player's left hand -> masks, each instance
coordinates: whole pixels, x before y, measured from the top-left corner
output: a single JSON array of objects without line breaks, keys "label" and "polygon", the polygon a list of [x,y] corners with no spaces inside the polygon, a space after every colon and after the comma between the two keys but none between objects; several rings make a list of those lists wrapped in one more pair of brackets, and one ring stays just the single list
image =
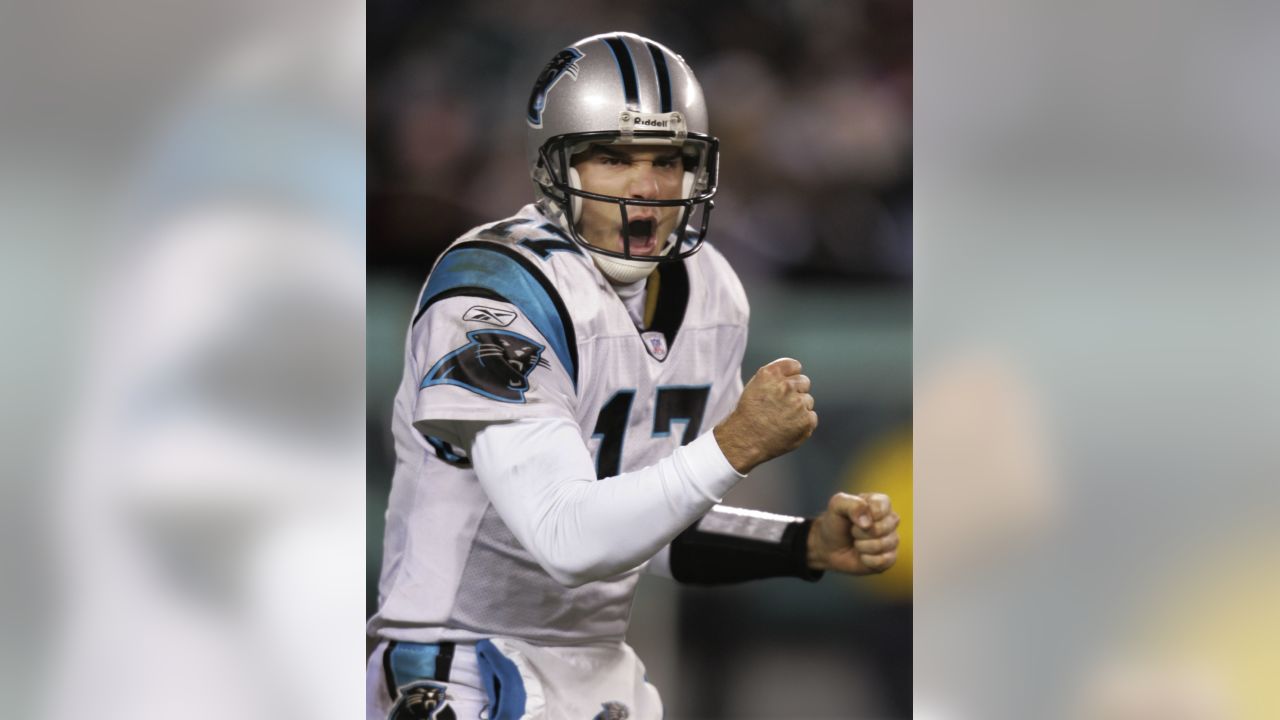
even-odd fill
[{"label": "player's left hand", "polygon": [[815,570],[828,570],[857,575],[864,575],[884,572],[895,564],[899,540],[897,532],[899,517],[892,509],[889,496],[878,493],[865,493],[857,495],[838,493],[830,499],[827,509],[813,522],[808,539],[808,566]]}]

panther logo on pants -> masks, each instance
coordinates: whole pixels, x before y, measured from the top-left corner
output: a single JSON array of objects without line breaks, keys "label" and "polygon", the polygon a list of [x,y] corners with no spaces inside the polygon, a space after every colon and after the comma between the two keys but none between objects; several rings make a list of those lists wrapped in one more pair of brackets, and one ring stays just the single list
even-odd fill
[{"label": "panther logo on pants", "polygon": [[594,717],[593,720],[626,720],[629,716],[629,710],[625,705],[619,702],[609,701],[602,705],[603,710]]},{"label": "panther logo on pants", "polygon": [[400,689],[400,696],[390,711],[389,720],[457,720],[454,711],[448,706],[445,688],[439,685],[421,681],[406,686]]}]

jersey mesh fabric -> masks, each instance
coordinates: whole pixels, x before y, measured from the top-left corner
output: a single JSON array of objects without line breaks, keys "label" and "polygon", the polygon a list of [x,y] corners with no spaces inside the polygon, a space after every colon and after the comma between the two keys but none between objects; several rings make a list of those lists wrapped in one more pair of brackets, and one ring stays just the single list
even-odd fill
[{"label": "jersey mesh fabric", "polygon": [[631,572],[607,581],[591,583],[575,588],[567,588],[554,581],[523,549],[491,506],[485,513],[464,570],[452,619],[456,625],[493,635],[518,637],[549,644],[616,638],[619,626],[625,628],[638,572]]}]

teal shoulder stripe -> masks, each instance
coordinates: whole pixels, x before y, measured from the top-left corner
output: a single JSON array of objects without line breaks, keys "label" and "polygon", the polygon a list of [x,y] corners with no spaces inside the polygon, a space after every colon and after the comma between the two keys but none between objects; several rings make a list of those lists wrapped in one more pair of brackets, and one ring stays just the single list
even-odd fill
[{"label": "teal shoulder stripe", "polygon": [[459,294],[492,294],[518,307],[543,336],[569,374],[576,391],[577,385],[577,345],[572,320],[558,292],[538,269],[517,251],[490,242],[474,241],[457,245],[445,254],[432,272],[422,296],[419,315],[436,300]]}]

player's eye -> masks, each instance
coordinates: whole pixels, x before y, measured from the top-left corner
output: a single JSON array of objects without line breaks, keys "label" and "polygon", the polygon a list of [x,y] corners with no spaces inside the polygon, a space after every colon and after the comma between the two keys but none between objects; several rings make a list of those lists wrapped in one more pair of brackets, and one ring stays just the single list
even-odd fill
[{"label": "player's eye", "polygon": [[615,156],[603,155],[599,155],[599,161],[606,166],[619,166],[623,164],[623,159]]},{"label": "player's eye", "polygon": [[674,155],[669,157],[663,157],[659,158],[654,161],[654,167],[659,169],[668,170],[673,169],[680,163],[680,159]]}]

